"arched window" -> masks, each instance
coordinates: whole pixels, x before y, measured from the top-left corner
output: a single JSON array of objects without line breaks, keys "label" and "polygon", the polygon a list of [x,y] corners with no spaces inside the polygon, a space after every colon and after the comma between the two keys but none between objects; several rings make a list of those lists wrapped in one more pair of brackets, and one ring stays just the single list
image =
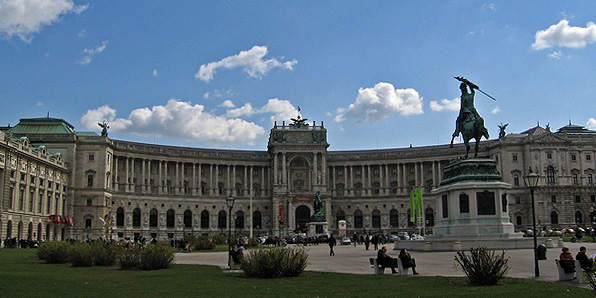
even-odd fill
[{"label": "arched window", "polygon": [[150,210],[150,217],[149,224],[150,222],[150,227],[157,227],[158,225],[158,212],[155,208]]},{"label": "arched window", "polygon": [[201,213],[201,228],[209,228],[209,212],[207,210],[203,210]]},{"label": "arched window", "polygon": [[140,227],[141,225],[141,212],[139,208],[135,208],[133,211],[133,227]]},{"label": "arched window", "polygon": [[398,211],[395,209],[391,209],[389,213],[390,223],[391,227],[396,228],[400,225],[399,224]]},{"label": "arched window", "polygon": [[408,219],[408,227],[412,227],[416,225],[415,224],[412,220],[411,222],[411,211],[409,208],[407,211],[407,215],[406,215]]},{"label": "arched window", "polygon": [[338,210],[336,216],[336,226],[339,227],[339,223],[337,223],[341,220],[345,220],[345,212],[342,210]]},{"label": "arched window", "polygon": [[518,174],[514,174],[513,177],[513,182],[514,186],[518,186],[520,185],[519,176]]},{"label": "arched window", "polygon": [[31,222],[29,222],[28,227],[28,233],[27,238],[28,240],[32,240],[33,238],[33,223]]},{"label": "arched window", "polygon": [[87,218],[86,220],[85,218],[85,228],[87,229],[91,229],[92,221],[92,219],[91,218]]},{"label": "arched window", "polygon": [[255,211],[254,213],[253,211],[252,222],[253,228],[258,229],[260,229],[262,226],[262,215],[260,211]]},{"label": "arched window", "polygon": [[298,207],[297,206],[295,213],[296,226],[296,230],[300,230],[306,228],[308,223],[310,219],[310,209],[306,206],[302,205]]},{"label": "arched window", "polygon": [[555,171],[553,166],[548,166],[546,170],[547,183],[548,185],[552,185],[556,183],[555,178]]},{"label": "arched window", "polygon": [[6,232],[7,238],[12,238],[12,221],[8,221],[7,224],[7,234]]},{"label": "arched window", "polygon": [[523,223],[522,217],[521,215],[517,215],[516,218],[516,225],[522,225]]},{"label": "arched window", "polygon": [[222,210],[218,212],[218,228],[222,229],[227,227],[227,219],[226,212]]},{"label": "arched window", "polygon": [[550,215],[551,223],[552,224],[557,224],[559,223],[558,218],[558,213],[556,211],[552,211]]},{"label": "arched window", "polygon": [[123,225],[124,227],[124,209],[120,207],[117,209],[116,216],[116,226],[122,227]]},{"label": "arched window", "polygon": [[376,209],[372,211],[372,228],[381,228],[381,212],[378,210]]},{"label": "arched window", "polygon": [[243,229],[244,227],[244,214],[242,211],[238,211],[236,212],[235,221],[235,228],[239,229]]},{"label": "arched window", "polygon": [[431,208],[427,208],[425,211],[425,217],[426,225],[429,226],[434,226],[434,210]]},{"label": "arched window", "polygon": [[363,228],[363,215],[362,211],[358,210],[357,209],[354,213],[354,228]]},{"label": "arched window", "polygon": [[185,228],[192,228],[192,212],[190,210],[186,210],[184,213],[184,224]]},{"label": "arched window", "polygon": [[[42,240],[42,224],[40,223],[38,223],[37,228],[37,240]],[[1,225],[1,221],[0,223]]]},{"label": "arched window", "polygon": [[175,213],[173,209],[169,209],[166,214],[166,226],[169,228],[171,228],[175,227]]},{"label": "arched window", "polygon": [[575,214],[575,221],[578,225],[579,224],[583,223],[583,216],[581,212],[582,211],[576,211]]}]

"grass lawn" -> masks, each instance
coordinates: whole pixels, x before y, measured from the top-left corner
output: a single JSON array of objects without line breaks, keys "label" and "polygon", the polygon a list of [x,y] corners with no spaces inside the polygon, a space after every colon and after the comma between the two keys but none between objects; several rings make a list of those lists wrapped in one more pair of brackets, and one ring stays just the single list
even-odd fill
[{"label": "grass lawn", "polygon": [[425,277],[402,277],[387,275],[380,276],[306,272],[300,278],[290,278],[263,280],[245,278],[238,274],[223,273],[218,267],[190,265],[177,265],[170,269],[150,271],[128,271],[120,270],[116,267],[98,267],[74,268],[67,264],[46,264],[36,258],[36,249],[1,249],[0,254],[0,296],[5,297],[206,297],[409,297],[572,297],[591,297],[589,290],[571,286],[521,279],[506,279],[503,285],[487,287],[472,287],[465,285],[465,278]]}]

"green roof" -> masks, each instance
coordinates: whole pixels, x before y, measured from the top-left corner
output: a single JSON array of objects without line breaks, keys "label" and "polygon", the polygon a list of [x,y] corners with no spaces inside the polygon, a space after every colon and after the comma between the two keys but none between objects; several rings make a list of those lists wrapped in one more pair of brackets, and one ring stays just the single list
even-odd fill
[{"label": "green roof", "polygon": [[46,117],[47,118],[36,118],[20,119],[18,124],[11,129],[14,134],[74,134],[74,127],[63,119],[59,119]]}]

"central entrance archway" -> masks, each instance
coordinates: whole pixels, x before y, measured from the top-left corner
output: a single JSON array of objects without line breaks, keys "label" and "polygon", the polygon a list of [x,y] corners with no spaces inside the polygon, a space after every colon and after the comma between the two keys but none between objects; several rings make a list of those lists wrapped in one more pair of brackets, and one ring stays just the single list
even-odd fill
[{"label": "central entrance archway", "polygon": [[310,210],[307,206],[303,205],[297,207],[295,212],[296,226],[295,230],[301,230],[306,228],[308,223],[310,219]]}]

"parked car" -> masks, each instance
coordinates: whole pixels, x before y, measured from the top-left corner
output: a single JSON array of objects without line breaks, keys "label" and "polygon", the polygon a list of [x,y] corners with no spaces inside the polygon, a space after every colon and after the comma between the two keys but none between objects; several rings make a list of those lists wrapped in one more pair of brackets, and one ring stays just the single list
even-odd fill
[{"label": "parked car", "polygon": [[397,236],[402,240],[409,240],[410,238],[409,234],[406,232],[399,232]]},{"label": "parked car", "polygon": [[340,243],[342,245],[350,245],[352,243],[350,239],[351,238],[345,237],[343,237]]},{"label": "parked car", "polygon": [[425,237],[417,234],[412,234],[410,238],[410,240],[425,240]]}]

